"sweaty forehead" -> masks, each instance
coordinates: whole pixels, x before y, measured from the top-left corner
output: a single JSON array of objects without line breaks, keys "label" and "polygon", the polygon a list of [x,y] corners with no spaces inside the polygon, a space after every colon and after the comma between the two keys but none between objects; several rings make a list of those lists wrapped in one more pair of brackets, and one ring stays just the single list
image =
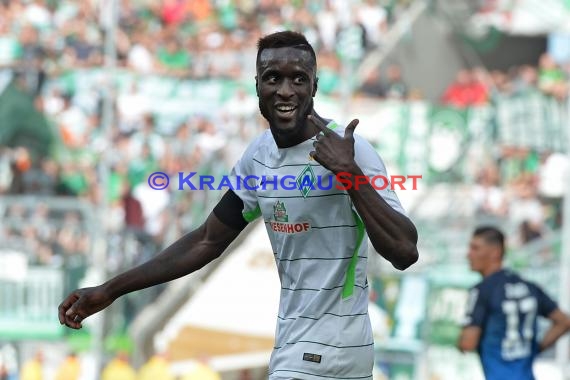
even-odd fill
[{"label": "sweaty forehead", "polygon": [[301,66],[307,69],[313,69],[315,65],[314,59],[309,51],[298,48],[290,47],[284,47],[280,48],[271,48],[262,50],[259,58],[258,69],[262,70],[272,65],[292,64]]}]

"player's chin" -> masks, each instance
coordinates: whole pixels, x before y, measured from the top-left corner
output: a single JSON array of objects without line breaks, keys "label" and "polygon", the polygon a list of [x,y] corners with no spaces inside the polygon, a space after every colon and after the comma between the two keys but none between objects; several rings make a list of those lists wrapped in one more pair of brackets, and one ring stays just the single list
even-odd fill
[{"label": "player's chin", "polygon": [[283,120],[277,119],[273,124],[273,126],[276,132],[280,134],[287,135],[296,132],[299,128],[298,124],[300,124],[295,120]]}]

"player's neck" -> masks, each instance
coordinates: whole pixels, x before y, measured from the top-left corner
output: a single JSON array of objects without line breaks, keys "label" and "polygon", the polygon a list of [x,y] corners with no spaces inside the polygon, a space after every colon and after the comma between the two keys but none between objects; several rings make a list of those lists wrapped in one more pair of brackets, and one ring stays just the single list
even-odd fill
[{"label": "player's neck", "polygon": [[[299,144],[303,142],[308,140],[316,135],[320,130],[319,128],[315,126],[312,122],[308,120],[304,120],[302,127],[288,134],[286,133],[281,134],[277,132],[277,128],[270,128],[271,132],[273,135],[276,143],[279,148],[288,148]],[[311,114],[322,122],[327,125],[328,121],[319,115],[313,110],[312,110]]]},{"label": "player's neck", "polygon": [[497,264],[489,265],[488,267],[484,269],[480,272],[483,277],[487,277],[503,269],[501,263],[499,263]]}]

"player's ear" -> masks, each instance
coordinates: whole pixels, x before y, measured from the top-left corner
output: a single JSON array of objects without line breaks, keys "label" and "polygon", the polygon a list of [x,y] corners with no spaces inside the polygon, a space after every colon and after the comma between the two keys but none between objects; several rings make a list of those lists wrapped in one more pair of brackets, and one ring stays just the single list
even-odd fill
[{"label": "player's ear", "polygon": [[255,84],[256,94],[259,98],[259,91],[258,82],[258,78],[256,74],[255,79]]},{"label": "player's ear", "polygon": [[315,96],[318,89],[318,79],[320,78],[316,77],[315,78],[313,86],[312,97],[314,97]]},{"label": "player's ear", "polygon": [[493,253],[494,259],[498,261],[502,261],[503,256],[501,250],[501,248],[497,245],[493,247]]}]

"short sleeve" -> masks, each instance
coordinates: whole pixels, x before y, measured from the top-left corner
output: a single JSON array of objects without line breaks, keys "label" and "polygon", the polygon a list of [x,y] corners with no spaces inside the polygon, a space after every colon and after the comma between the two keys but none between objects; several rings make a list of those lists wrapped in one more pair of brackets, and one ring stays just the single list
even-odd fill
[{"label": "short sleeve", "polygon": [[467,304],[465,317],[462,323],[462,327],[467,327],[471,326],[484,327],[486,315],[487,315],[487,304],[485,300],[484,294],[481,294],[480,288],[474,286],[469,292]]},{"label": "short sleeve", "polygon": [[355,160],[358,165],[366,176],[371,180],[373,186],[382,198],[395,210],[404,215],[407,215],[399,200],[396,193],[393,189],[384,162],[370,143],[362,137],[356,134],[354,135],[355,143]]},{"label": "short sleeve", "polygon": [[546,318],[555,310],[558,308],[557,303],[550,298],[541,288],[535,285],[534,286],[536,294],[538,306],[537,314]]},{"label": "short sleeve", "polygon": [[251,143],[233,168],[229,176],[232,184],[232,191],[242,200],[244,205],[242,213],[244,218],[248,223],[256,219],[262,214],[257,199],[256,184],[253,159],[253,154],[257,151],[260,139],[259,137]]}]

